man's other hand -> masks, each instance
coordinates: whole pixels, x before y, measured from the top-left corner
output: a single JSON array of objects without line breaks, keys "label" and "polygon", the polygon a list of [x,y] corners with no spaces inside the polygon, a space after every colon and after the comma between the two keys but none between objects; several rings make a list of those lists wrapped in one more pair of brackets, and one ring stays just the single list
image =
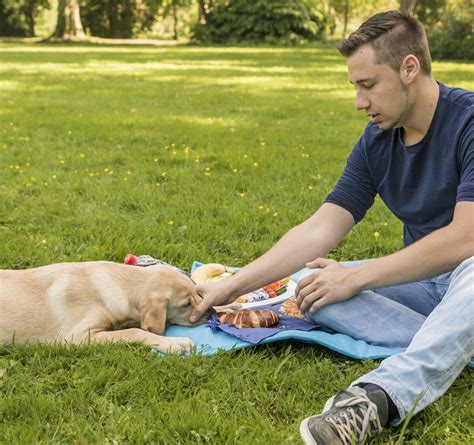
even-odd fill
[{"label": "man's other hand", "polygon": [[299,281],[295,290],[296,300],[301,312],[304,313],[309,310],[311,314],[316,313],[323,305],[339,302],[350,298],[360,291],[355,281],[354,274],[355,269],[350,269],[345,267],[333,260],[321,258],[315,260],[305,265],[311,269],[318,269],[303,278]]}]

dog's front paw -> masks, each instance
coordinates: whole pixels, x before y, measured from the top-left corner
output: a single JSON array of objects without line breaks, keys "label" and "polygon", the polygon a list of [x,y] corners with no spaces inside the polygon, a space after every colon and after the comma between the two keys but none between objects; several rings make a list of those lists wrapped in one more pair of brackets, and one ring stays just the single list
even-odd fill
[{"label": "dog's front paw", "polygon": [[156,347],[160,352],[176,354],[182,354],[191,352],[195,346],[194,342],[190,339],[185,337],[167,337],[161,344]]}]

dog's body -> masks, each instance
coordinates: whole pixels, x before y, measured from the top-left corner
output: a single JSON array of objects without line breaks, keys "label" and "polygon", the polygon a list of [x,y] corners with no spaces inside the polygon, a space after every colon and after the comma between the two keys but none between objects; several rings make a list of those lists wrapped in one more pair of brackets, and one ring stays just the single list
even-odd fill
[{"label": "dog's body", "polygon": [[190,350],[193,344],[188,338],[161,336],[167,322],[190,326],[189,317],[193,309],[201,300],[190,279],[167,266],[134,267],[110,262],[86,262],[82,263],[62,263],[25,270],[0,270],[0,344],[24,344],[28,342],[63,343],[73,343],[113,341],[139,341],[165,352],[182,352]]}]

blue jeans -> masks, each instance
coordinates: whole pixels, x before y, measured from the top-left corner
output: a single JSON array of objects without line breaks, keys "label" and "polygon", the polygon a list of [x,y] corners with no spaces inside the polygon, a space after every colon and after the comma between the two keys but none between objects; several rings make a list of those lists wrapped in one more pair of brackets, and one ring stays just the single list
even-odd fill
[{"label": "blue jeans", "polygon": [[[420,411],[443,395],[474,354],[474,256],[460,264],[454,271],[421,281],[362,292],[346,301],[325,306],[313,315],[306,313],[314,321],[332,329],[372,344],[392,348],[402,348],[406,350],[383,360],[378,368],[351,383],[373,383],[383,388],[391,398],[399,411],[399,417],[392,420],[391,425],[399,425],[414,406],[416,399],[420,396],[415,413]],[[358,267],[362,262],[341,263],[347,267]]]}]

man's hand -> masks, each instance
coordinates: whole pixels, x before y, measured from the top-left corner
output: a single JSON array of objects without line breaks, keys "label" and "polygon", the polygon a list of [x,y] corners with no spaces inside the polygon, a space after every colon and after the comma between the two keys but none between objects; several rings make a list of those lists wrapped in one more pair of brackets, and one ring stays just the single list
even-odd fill
[{"label": "man's hand", "polygon": [[222,305],[230,303],[236,299],[232,297],[228,297],[224,292],[218,290],[220,289],[220,281],[216,283],[205,283],[197,285],[196,289],[199,295],[203,297],[203,301],[198,305],[190,317],[190,321],[194,322],[203,316],[211,307],[216,306]]},{"label": "man's hand", "polygon": [[306,265],[310,269],[320,268],[320,270],[315,271],[300,280],[297,285],[295,292],[296,300],[301,312],[305,313],[308,309],[312,315],[319,310],[323,305],[334,303],[348,299],[357,294],[360,290],[354,279],[354,273],[355,269],[349,269],[341,265],[337,261],[321,258],[320,257]]}]

